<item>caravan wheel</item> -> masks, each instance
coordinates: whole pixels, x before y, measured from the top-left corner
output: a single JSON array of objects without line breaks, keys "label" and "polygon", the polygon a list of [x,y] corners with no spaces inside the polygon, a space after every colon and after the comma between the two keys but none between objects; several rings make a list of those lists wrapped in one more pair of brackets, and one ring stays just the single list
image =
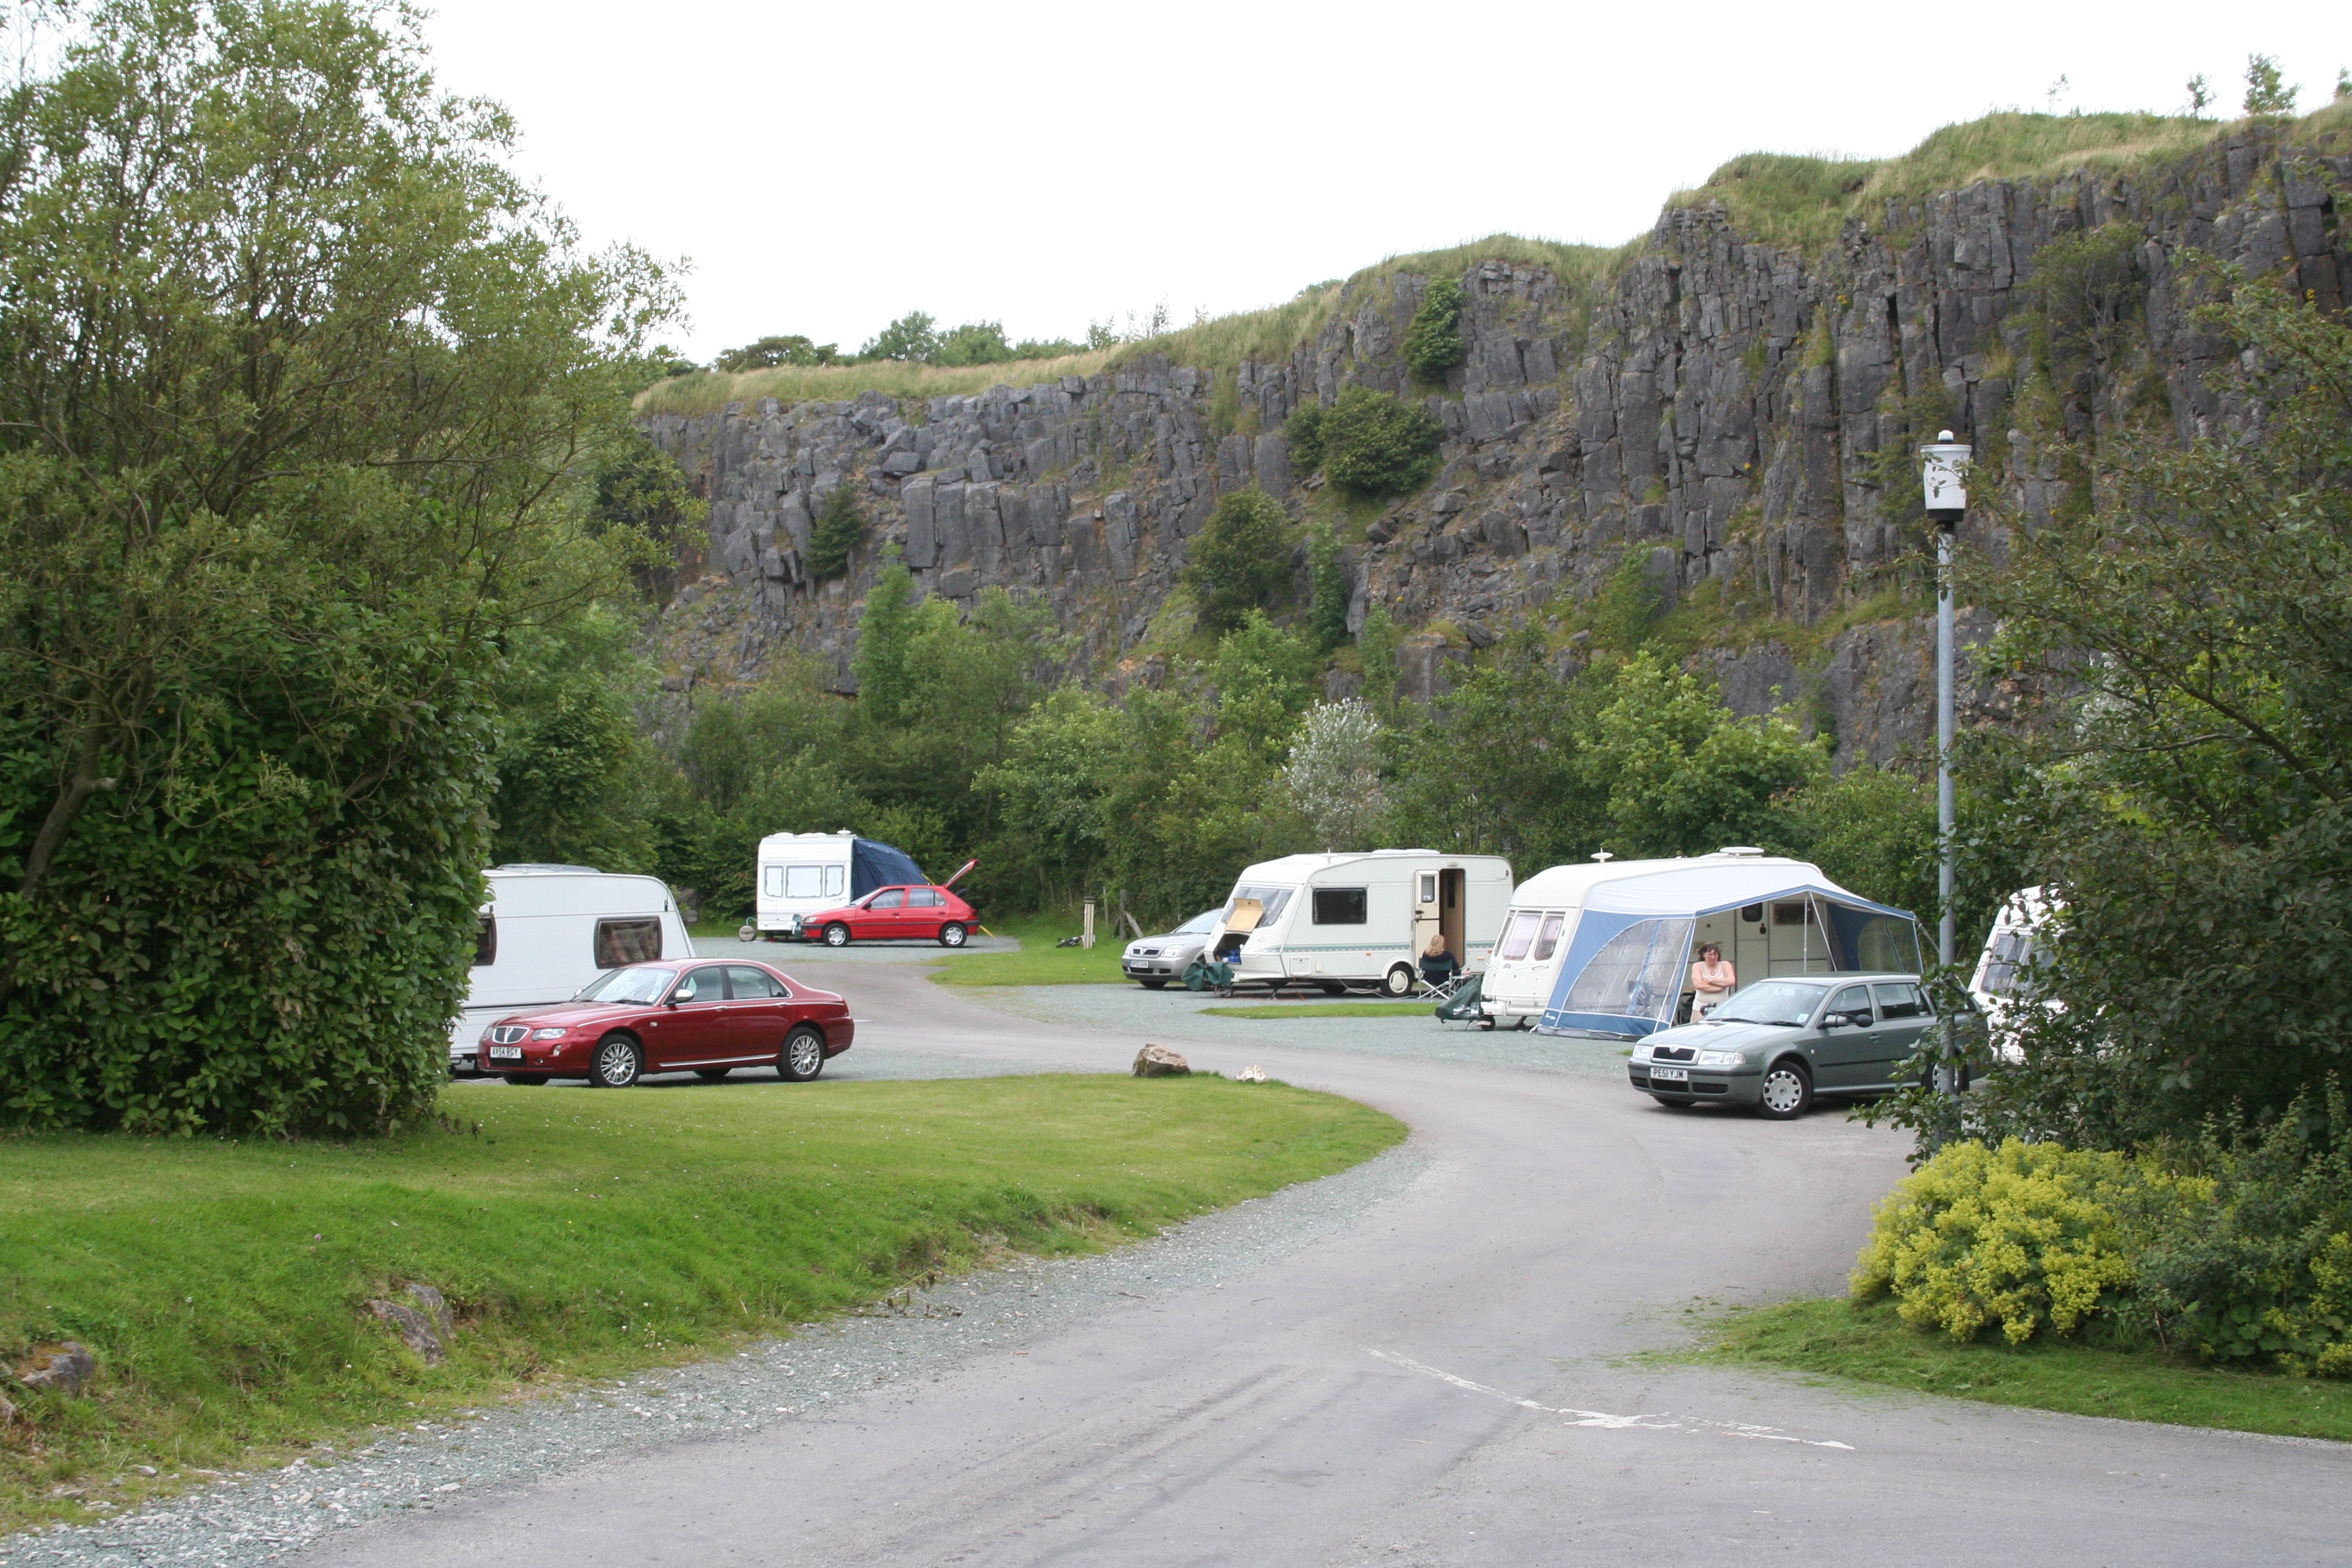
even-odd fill
[{"label": "caravan wheel", "polygon": [[757,925],[747,923],[739,928],[738,940],[747,942],[758,940],[760,935]]},{"label": "caravan wheel", "polygon": [[1410,994],[1413,984],[1413,972],[1410,966],[1400,963],[1391,968],[1383,978],[1381,987],[1382,994],[1391,998],[1401,998]]}]

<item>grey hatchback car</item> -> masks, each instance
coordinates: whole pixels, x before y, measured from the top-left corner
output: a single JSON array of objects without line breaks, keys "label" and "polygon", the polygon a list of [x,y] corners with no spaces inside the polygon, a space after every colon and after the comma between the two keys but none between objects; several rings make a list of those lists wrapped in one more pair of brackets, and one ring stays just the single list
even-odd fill
[{"label": "grey hatchback car", "polygon": [[1123,952],[1121,964],[1123,973],[1148,989],[1162,989],[1172,980],[1181,978],[1186,967],[1199,955],[1223,913],[1222,906],[1200,913],[1166,935],[1143,938],[1129,943]]},{"label": "grey hatchback car", "polygon": [[1631,1085],[1667,1105],[1719,1104],[1754,1107],[1769,1119],[1791,1119],[1804,1114],[1817,1095],[1888,1092],[1906,1059],[1921,1048],[1921,1037],[1936,1023],[1932,1006],[1917,975],[1906,973],[1843,973],[1769,979],[1740,988],[1707,1018],[1653,1034],[1634,1048],[1628,1070]]}]

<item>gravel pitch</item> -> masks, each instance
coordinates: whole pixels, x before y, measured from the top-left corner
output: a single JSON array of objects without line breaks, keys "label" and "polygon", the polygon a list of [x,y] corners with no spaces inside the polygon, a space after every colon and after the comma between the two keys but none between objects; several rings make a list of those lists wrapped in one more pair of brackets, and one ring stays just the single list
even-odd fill
[{"label": "gravel pitch", "polygon": [[366,1445],[267,1472],[226,1476],[198,1490],[97,1526],[65,1526],[0,1541],[0,1568],[39,1565],[239,1564],[278,1561],[327,1534],[411,1510],[430,1510],[471,1491],[511,1486],[612,1453],[754,1432],[782,1423],[854,1419],[860,1394],[950,1367],[980,1351],[1020,1344],[1074,1319],[1241,1277],[1354,1223],[1370,1207],[1404,1191],[1424,1170],[1425,1158],[1411,1142],[1351,1169],[1172,1227],[1157,1239],[1090,1258],[1048,1261],[1027,1259],[898,1296],[848,1321],[805,1327],[791,1339],[758,1342],[736,1355],[387,1434]]}]

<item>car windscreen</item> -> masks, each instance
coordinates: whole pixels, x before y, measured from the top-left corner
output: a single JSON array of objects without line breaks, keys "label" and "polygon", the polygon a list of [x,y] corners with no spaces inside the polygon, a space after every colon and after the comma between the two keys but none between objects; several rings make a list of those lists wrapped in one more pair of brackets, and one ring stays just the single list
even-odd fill
[{"label": "car windscreen", "polygon": [[655,1002],[662,996],[675,977],[674,972],[667,968],[625,968],[610,971],[599,976],[575,995],[575,1001],[614,1004],[640,1004]]},{"label": "car windscreen", "polygon": [[1218,914],[1219,920],[1231,921],[1237,904],[1253,900],[1260,906],[1253,929],[1269,928],[1279,921],[1294,891],[1291,888],[1244,886],[1238,886]]},{"label": "car windscreen", "polygon": [[1205,934],[1214,929],[1223,911],[1220,909],[1213,909],[1201,913],[1175,928],[1169,935]]},{"label": "car windscreen", "polygon": [[1707,1016],[1710,1023],[1745,1023],[1786,1026],[1801,1026],[1819,1005],[1826,988],[1821,985],[1781,981],[1764,981],[1744,987]]}]

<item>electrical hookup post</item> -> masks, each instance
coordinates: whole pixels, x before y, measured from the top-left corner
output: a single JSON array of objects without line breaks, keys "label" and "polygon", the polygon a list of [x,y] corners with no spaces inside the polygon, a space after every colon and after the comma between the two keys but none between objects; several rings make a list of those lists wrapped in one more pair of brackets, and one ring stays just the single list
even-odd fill
[{"label": "electrical hookup post", "polygon": [[1966,482],[1973,448],[1944,429],[1936,441],[1919,447],[1925,509],[1936,530],[1937,630],[1937,774],[1938,867],[1938,987],[1939,1057],[1935,1086],[1947,1109],[1934,1142],[1938,1147],[1957,1135],[1961,1124],[1959,1100],[1964,1075],[1956,1005],[1950,995],[1950,972],[1955,960],[1956,914],[1954,904],[1956,812],[1951,755],[1955,729],[1953,551],[1955,533],[1967,510]]}]

